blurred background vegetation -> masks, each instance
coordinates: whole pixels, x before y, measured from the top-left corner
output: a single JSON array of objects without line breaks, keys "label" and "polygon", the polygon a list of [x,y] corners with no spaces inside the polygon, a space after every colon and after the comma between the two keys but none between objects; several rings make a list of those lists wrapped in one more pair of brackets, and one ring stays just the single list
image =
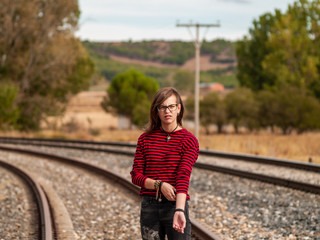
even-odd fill
[{"label": "blurred background vegetation", "polygon": [[18,1],[3,0],[0,4],[0,84],[1,94],[0,111],[0,127],[4,129],[12,127],[22,130],[38,129],[42,120],[51,115],[61,114],[70,96],[89,87],[89,81],[94,71],[94,65],[79,39],[74,37],[74,31],[78,28],[79,10],[77,1],[67,1],[61,0],[51,1],[22,0]]},{"label": "blurred background vegetation", "polygon": [[[108,112],[127,116],[133,125],[144,126],[152,96],[159,87],[172,86],[177,88],[183,95],[186,100],[187,112],[186,119],[193,119],[194,67],[194,43],[181,41],[101,42],[81,41],[74,36],[78,23],[80,11],[77,1],[49,0],[44,1],[30,0],[13,1],[3,0],[0,4],[0,129],[36,130],[40,128],[40,123],[49,117],[62,115],[70,98],[80,92],[96,86],[103,82],[102,89],[107,95],[100,105]],[[201,64],[201,84],[222,83],[226,89],[221,92],[201,91],[200,115],[201,123],[207,134],[212,133],[212,126],[216,126],[216,132],[223,133],[226,127],[232,125],[237,134],[242,126],[248,131],[256,132],[262,129],[279,130],[284,134],[320,130],[320,1],[298,0],[283,13],[277,10],[262,15],[254,21],[246,37],[236,42],[219,39],[202,42],[201,52],[202,60],[207,60]]]}]

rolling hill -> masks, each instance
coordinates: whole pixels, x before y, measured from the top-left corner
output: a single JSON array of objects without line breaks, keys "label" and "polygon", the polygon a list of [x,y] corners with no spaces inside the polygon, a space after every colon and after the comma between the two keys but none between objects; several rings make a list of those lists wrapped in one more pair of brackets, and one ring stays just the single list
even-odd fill
[{"label": "rolling hill", "polygon": [[[174,74],[178,71],[185,71],[194,72],[195,60],[194,56],[195,50],[192,42],[170,41],[115,42],[92,42],[84,41],[83,43],[96,65],[97,71],[108,80],[110,80],[119,73],[124,72],[133,68],[145,74],[154,78],[159,82],[160,86],[164,86],[174,82]],[[214,41],[202,43],[200,64],[201,72],[201,82],[219,82],[223,84],[227,87],[233,87],[239,85],[235,75],[237,62],[236,60],[234,43],[219,39]]]}]

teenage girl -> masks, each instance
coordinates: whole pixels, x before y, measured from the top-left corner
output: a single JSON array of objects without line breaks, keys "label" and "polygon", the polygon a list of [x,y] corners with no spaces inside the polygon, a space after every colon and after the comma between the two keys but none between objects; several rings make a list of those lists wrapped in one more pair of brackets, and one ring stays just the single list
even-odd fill
[{"label": "teenage girl", "polygon": [[133,183],[141,187],[140,195],[142,196],[140,219],[142,240],[159,239],[164,240],[166,235],[169,240],[185,240],[191,238],[191,226],[189,218],[188,205],[189,196],[188,193],[189,182],[192,168],[198,157],[199,151],[199,145],[197,139],[188,131],[182,127],[182,121],[184,110],[183,103],[179,94],[174,88],[163,88],[158,91],[154,97],[150,111],[150,119],[148,127],[144,133],[139,137],[131,174]]}]

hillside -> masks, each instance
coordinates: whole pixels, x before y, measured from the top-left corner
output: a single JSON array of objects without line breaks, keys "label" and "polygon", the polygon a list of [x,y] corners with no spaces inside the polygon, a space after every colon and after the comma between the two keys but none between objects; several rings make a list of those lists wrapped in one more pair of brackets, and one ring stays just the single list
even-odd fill
[{"label": "hillside", "polygon": [[[178,71],[187,71],[194,72],[195,60],[194,58],[195,50],[192,42],[166,41],[119,42],[91,42],[85,41],[83,43],[96,64],[97,71],[107,79],[111,79],[117,74],[133,68],[145,74],[154,78],[159,82],[160,86],[164,86],[174,82],[174,74]],[[236,61],[234,43],[223,40],[214,40],[216,41],[202,43],[200,64],[201,76],[202,82],[220,82],[228,87],[233,87],[238,84],[235,77]]]}]

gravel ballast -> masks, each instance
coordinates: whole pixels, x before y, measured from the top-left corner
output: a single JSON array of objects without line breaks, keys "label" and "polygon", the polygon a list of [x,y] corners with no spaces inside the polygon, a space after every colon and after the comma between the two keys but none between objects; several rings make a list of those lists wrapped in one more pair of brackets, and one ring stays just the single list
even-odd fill
[{"label": "gravel ballast", "polygon": [[[191,216],[203,223],[213,232],[225,239],[320,239],[320,196],[260,182],[194,168],[191,179],[190,190],[191,201],[190,202],[190,210]],[[56,149],[44,147],[27,147],[30,149],[40,150],[82,159],[101,166],[105,168],[121,174],[126,178],[130,178],[130,172],[132,164],[132,157],[122,156],[96,152],[62,149]],[[137,224],[139,217],[139,204],[135,202],[136,206],[134,219],[132,225],[139,231]],[[290,175],[291,169],[281,168],[282,175]],[[200,157],[198,161],[209,161]],[[97,203],[101,201],[101,198],[96,198]],[[238,167],[241,168],[241,162],[238,162]]]},{"label": "gravel ballast", "polygon": [[0,235],[0,240],[15,239],[38,239],[38,222],[37,218],[38,214],[38,210],[31,192],[30,188],[17,176],[10,171],[0,166]]},{"label": "gravel ballast", "polygon": [[[38,176],[50,183],[64,203],[70,215],[75,230],[80,239],[139,239],[140,237],[140,229],[137,220],[139,216],[139,202],[129,193],[113,183],[108,181],[104,178],[93,175],[86,171],[56,162],[30,156],[23,156],[19,154],[5,153],[1,151],[0,156],[4,156],[7,161],[13,164],[18,165],[27,170],[34,173],[38,172]],[[23,221],[23,215],[17,222]]]}]

